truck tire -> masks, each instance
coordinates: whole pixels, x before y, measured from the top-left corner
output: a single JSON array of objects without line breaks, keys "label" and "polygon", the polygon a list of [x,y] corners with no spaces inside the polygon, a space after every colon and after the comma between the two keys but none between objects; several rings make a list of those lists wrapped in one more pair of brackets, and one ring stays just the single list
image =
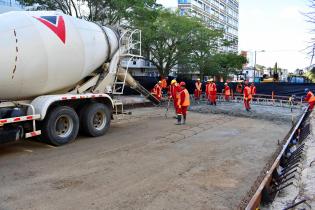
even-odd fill
[{"label": "truck tire", "polygon": [[56,146],[60,146],[68,143],[72,141],[77,137],[79,129],[79,118],[75,110],[70,107],[64,106],[59,106],[61,107],[56,107],[51,110],[47,115],[43,122],[41,127],[42,131],[41,139],[46,142]]},{"label": "truck tire", "polygon": [[81,110],[80,115],[81,129],[84,134],[89,136],[96,137],[104,135],[108,130],[110,126],[111,120],[111,112],[109,108],[105,105],[101,103],[91,103],[87,105]]}]

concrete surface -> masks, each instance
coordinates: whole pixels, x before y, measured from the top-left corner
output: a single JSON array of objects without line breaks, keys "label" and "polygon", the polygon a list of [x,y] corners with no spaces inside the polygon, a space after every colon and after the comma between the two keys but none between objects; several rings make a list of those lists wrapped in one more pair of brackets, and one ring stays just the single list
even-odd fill
[{"label": "concrete surface", "polygon": [[246,111],[242,103],[222,102],[218,102],[217,106],[213,106],[204,104],[199,105],[194,103],[190,110],[202,113],[224,114],[232,116],[249,118],[266,120],[275,122],[276,123],[290,123],[297,120],[302,113],[302,109],[292,109],[288,108],[269,106],[255,105],[251,104],[251,111],[249,112]]},{"label": "concrete surface", "polygon": [[289,130],[290,123],[234,117],[225,115],[202,114],[190,112],[187,125],[183,126],[174,126],[175,120],[170,118],[164,119],[164,108],[144,108],[133,110],[133,116],[126,116],[123,120],[115,122],[106,136],[93,139],[82,137],[71,144],[57,148],[32,141],[21,142],[0,146],[0,210],[33,210],[124,209],[235,209],[243,197],[248,191],[271,155],[276,149],[278,139],[283,139]]}]

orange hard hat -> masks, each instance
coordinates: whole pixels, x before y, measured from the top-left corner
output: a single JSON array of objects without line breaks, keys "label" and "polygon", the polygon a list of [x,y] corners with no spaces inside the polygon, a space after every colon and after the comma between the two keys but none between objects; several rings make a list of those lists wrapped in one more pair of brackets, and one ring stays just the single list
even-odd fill
[{"label": "orange hard hat", "polygon": [[180,86],[186,86],[186,83],[184,82],[180,82]]}]

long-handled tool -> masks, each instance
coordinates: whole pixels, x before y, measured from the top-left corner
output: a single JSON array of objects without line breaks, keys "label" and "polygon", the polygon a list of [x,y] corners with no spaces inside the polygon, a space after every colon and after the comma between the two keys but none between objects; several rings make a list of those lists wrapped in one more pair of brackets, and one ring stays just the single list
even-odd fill
[{"label": "long-handled tool", "polygon": [[171,98],[169,98],[168,101],[167,106],[165,112],[165,118],[167,118],[167,114],[169,110],[170,106]]}]

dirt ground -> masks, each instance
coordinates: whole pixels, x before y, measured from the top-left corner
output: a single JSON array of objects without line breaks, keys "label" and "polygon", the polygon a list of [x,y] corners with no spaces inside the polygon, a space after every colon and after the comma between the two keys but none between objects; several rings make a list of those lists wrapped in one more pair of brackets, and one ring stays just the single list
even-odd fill
[{"label": "dirt ground", "polygon": [[33,141],[18,142],[13,144],[0,146],[0,210],[35,210],[122,209],[235,209],[250,188],[271,155],[276,150],[278,139],[283,139],[291,125],[287,121],[277,122],[215,114],[209,114],[190,112],[187,125],[183,126],[174,126],[175,120],[171,118],[164,119],[164,108],[142,108],[133,110],[133,114],[120,121],[113,122],[111,129],[106,136],[92,139],[81,137],[71,144],[57,148]]}]

